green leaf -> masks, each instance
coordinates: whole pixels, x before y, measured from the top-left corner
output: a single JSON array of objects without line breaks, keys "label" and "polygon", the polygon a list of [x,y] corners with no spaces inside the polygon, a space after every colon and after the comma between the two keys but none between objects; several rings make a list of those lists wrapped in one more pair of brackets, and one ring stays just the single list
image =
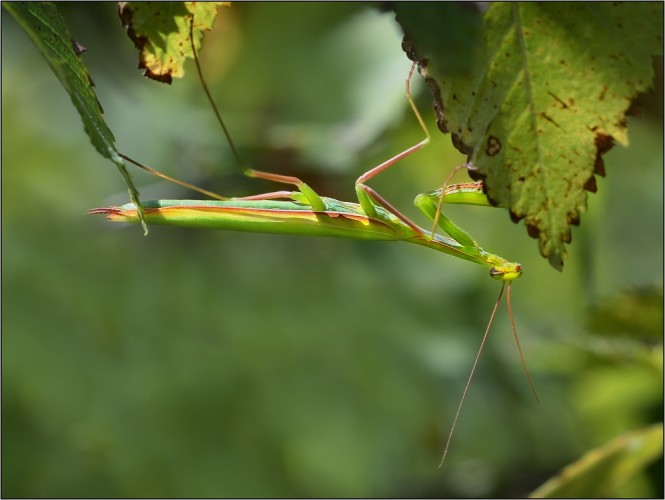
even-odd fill
[{"label": "green leaf", "polygon": [[663,424],[659,423],[644,429],[623,434],[604,445],[588,452],[578,460],[564,468],[558,475],[548,481],[530,495],[531,498],[614,498],[622,496],[622,486],[633,476],[663,454]]},{"label": "green leaf", "polygon": [[[229,6],[231,2],[122,2],[119,6],[120,16],[129,36],[139,51],[139,68],[145,69],[145,76],[155,80],[170,84],[173,78],[180,78],[184,76],[184,65],[186,58],[193,58],[190,37],[191,26],[195,48],[200,49],[203,32],[212,28],[219,6]],[[193,28],[191,24],[192,15],[194,20]]]},{"label": "green leaf", "polygon": [[514,221],[524,219],[529,235],[539,240],[540,253],[557,269],[561,269],[567,253],[565,245],[571,241],[570,224],[577,224],[588,206],[586,190],[595,191],[595,173],[603,174],[602,155],[616,142],[627,146],[626,115],[635,97],[649,88],[653,78],[652,55],[662,54],[662,27],[663,7],[661,3],[557,2],[533,3],[493,3],[483,17],[482,47],[471,72],[454,75],[442,74],[433,61],[421,71],[439,84],[440,96],[439,127],[451,131],[455,145],[479,168],[478,177],[485,178],[488,195],[493,204],[508,208]]},{"label": "green leaf", "polygon": [[82,119],[85,130],[96,150],[103,156],[114,162],[127,184],[131,200],[138,208],[145,234],[147,234],[147,227],[143,221],[143,210],[139,200],[139,194],[131,179],[130,175],[114,144],[115,138],[102,117],[103,111],[92,87],[92,81],[84,64],[79,56],[85,49],[72,39],[63,19],[55,5],[49,2],[6,2],[2,5],[9,11],[28,35],[47,61],[52,70],[68,93]]}]

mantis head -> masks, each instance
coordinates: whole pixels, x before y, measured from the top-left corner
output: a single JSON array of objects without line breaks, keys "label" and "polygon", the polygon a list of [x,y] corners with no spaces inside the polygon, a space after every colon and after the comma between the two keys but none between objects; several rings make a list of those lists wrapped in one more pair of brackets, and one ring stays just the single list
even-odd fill
[{"label": "mantis head", "polygon": [[507,263],[495,266],[490,269],[490,275],[493,279],[500,280],[504,282],[511,282],[516,279],[520,278],[522,274],[522,266],[517,263]]}]

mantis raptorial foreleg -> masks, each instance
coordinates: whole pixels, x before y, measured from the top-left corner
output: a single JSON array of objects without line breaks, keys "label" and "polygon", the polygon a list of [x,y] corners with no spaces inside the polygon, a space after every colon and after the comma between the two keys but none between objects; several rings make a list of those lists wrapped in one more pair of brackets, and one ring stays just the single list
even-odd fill
[{"label": "mantis raptorial foreleg", "polygon": [[[436,206],[436,210],[433,217],[432,233],[434,234],[436,230],[436,227],[439,223],[439,219],[441,215],[442,211],[442,207],[444,202],[446,188],[450,185],[450,182],[456,173],[461,169],[465,169],[470,170],[475,168],[470,163],[466,163],[457,166],[451,171],[446,179],[442,185],[441,190],[441,196],[440,196]],[[456,225],[453,226],[458,229]]]}]

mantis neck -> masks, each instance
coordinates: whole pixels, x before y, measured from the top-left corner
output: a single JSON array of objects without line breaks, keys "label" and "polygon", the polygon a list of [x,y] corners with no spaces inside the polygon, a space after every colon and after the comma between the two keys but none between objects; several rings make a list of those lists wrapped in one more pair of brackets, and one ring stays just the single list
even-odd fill
[{"label": "mantis neck", "polygon": [[432,237],[430,231],[424,231],[424,234],[405,240],[406,241],[433,249],[441,252],[491,268],[507,268],[511,269],[520,265],[512,263],[497,255],[485,251],[479,247],[473,247],[465,246],[450,238],[436,234]]}]

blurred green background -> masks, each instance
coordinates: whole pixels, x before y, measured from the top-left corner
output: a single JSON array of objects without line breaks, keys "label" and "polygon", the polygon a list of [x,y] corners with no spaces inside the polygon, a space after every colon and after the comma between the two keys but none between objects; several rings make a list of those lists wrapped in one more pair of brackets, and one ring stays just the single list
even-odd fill
[{"label": "blurred green background", "polygon": [[[66,93],[23,31],[5,11],[2,20],[2,472],[3,497],[402,496],[523,496],[589,449],[626,432],[662,420],[663,143],[662,88],[643,100],[643,117],[630,120],[630,148],[617,147],[605,156],[607,172],[574,234],[564,273],[555,272],[538,253],[536,243],[501,210],[453,206],[448,213],[487,249],[524,265],[525,275],[513,288],[513,306],[524,350],[543,404],[536,404],[525,382],[503,306],[486,346],[444,469],[436,467],[498,287],[481,267],[415,246],[153,227],[147,239],[137,226],[112,225],[84,213],[90,208],[125,203],[127,192],[113,164],[96,154]],[[403,94],[409,63],[400,48],[401,33],[393,17],[359,4],[277,4],[239,4],[221,11],[215,30],[206,35],[201,59],[205,74],[244,159],[257,168],[300,176],[322,194],[353,201],[353,182],[359,174],[423,138]],[[84,56],[120,151],[148,165],[225,195],[249,195],[276,187],[240,176],[189,63],[187,76],[170,87],[144,79],[136,69],[137,56],[118,19],[115,4],[60,4],[74,38],[89,49]],[[430,96],[417,81],[418,104],[434,136],[433,144],[371,182],[372,186],[417,221],[425,222],[411,204],[415,194],[436,188],[462,158],[436,129]],[[662,496],[662,460],[625,486],[627,496]],[[198,196],[138,171],[133,175],[145,199]]]}]

